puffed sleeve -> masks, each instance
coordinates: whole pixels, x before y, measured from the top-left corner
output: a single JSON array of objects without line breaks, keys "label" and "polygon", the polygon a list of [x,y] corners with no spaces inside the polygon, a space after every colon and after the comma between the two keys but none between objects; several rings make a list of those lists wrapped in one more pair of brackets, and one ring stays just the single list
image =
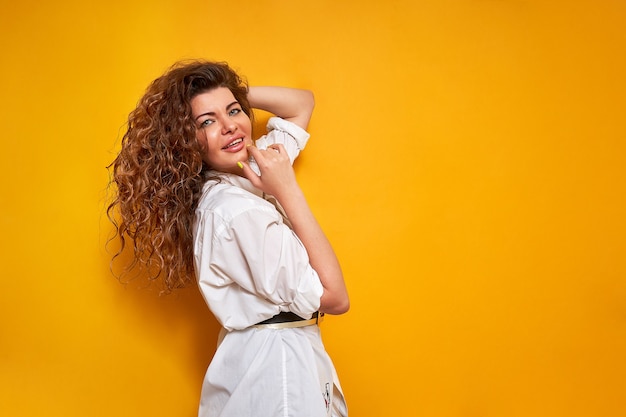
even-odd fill
[{"label": "puffed sleeve", "polygon": [[[207,303],[216,317],[226,329],[241,329],[257,323],[283,311],[290,311],[304,318],[309,318],[319,307],[323,289],[317,273],[311,266],[304,246],[292,230],[284,224],[273,208],[258,205],[253,207],[245,208],[226,221],[212,212],[207,212],[199,218],[199,231],[200,242],[196,241],[196,251],[200,250],[199,266],[199,285]],[[205,228],[216,232],[211,236],[202,232]]]},{"label": "puffed sleeve", "polygon": [[292,164],[299,154],[305,147],[310,136],[308,132],[299,126],[291,122],[278,117],[271,117],[267,124],[267,134],[263,136],[256,141],[256,146],[261,149],[266,149],[269,145],[279,143],[284,146],[290,158]]}]

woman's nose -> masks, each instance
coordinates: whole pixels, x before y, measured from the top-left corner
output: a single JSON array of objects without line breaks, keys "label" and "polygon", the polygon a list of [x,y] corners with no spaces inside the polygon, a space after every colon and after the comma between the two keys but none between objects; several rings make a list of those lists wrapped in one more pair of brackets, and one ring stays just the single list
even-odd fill
[{"label": "woman's nose", "polygon": [[229,120],[228,120],[223,123],[222,124],[222,133],[225,134],[234,132],[236,129],[236,125],[233,121]]}]

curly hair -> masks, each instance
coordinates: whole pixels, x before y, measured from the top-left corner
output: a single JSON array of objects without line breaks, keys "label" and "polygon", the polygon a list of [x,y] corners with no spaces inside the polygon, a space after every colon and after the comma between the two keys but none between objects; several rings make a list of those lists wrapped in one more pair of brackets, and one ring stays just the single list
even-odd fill
[{"label": "curly hair", "polygon": [[204,183],[210,178],[209,167],[202,159],[200,147],[196,139],[196,127],[192,117],[191,101],[195,96],[219,87],[229,88],[245,113],[252,119],[253,115],[247,98],[248,84],[224,62],[191,61],[176,63],[163,75],[152,82],[128,118],[127,129],[122,139],[121,150],[111,165],[113,172],[111,183],[116,186],[115,197],[106,211],[115,228],[115,236],[111,239],[119,238],[121,246],[113,256],[112,262],[123,253],[128,239],[132,240],[133,258],[124,269],[123,275],[136,267],[145,268],[150,279],[162,279],[166,293],[191,283],[194,275],[192,227],[195,209]]}]

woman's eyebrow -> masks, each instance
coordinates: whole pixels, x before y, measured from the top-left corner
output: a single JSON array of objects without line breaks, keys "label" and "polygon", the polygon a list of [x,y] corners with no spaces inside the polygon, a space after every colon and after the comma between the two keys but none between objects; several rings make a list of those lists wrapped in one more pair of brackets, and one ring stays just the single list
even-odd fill
[{"label": "woman's eyebrow", "polygon": [[[207,113],[203,113],[197,116],[196,116],[194,120],[196,120],[201,117],[204,116],[212,116],[216,114],[213,112],[205,112]],[[235,101],[226,106],[226,110],[230,109],[232,106],[240,104],[237,102],[239,101]]]},{"label": "woman's eyebrow", "polygon": [[232,106],[240,104],[237,102],[239,101],[235,101],[231,103],[226,107],[227,110],[231,108]]}]

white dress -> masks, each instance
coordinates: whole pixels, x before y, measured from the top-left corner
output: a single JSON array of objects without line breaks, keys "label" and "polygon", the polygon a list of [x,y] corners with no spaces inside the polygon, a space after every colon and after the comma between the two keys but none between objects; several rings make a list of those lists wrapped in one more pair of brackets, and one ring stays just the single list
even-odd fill
[{"label": "white dress", "polygon": [[[210,309],[223,327],[217,350],[204,379],[198,417],[347,417],[347,410],[334,367],[322,343],[319,327],[315,325],[290,329],[257,328],[252,326],[283,311],[290,311],[306,319],[318,310],[323,289],[317,274],[310,264],[306,249],[292,230],[279,205],[271,196],[266,196],[246,179],[233,174],[219,173],[220,181],[210,180],[205,185],[196,212],[194,228],[194,258],[200,290]],[[274,142],[283,144],[293,162],[308,140],[308,133],[293,123],[274,117],[268,121],[268,134],[256,141],[261,150]]]}]

